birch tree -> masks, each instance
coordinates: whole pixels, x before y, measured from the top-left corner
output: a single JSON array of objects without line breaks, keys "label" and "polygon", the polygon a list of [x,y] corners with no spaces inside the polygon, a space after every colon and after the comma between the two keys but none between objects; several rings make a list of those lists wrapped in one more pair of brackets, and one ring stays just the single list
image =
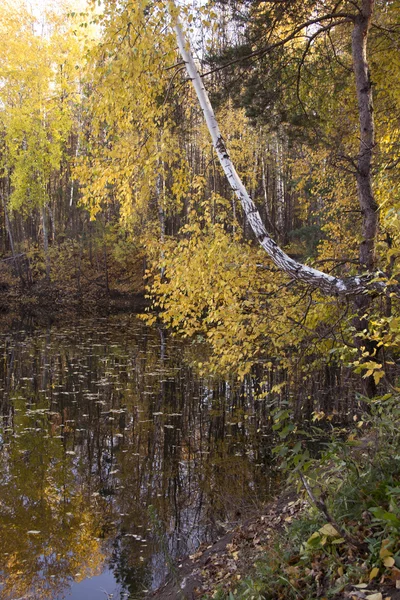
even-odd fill
[{"label": "birch tree", "polygon": [[[6,6],[2,11],[3,21],[0,28],[0,45],[2,57],[0,68],[2,83],[0,91],[0,115],[4,139],[4,150],[2,154],[3,198],[5,209],[27,215],[38,212],[45,259],[46,278],[50,279],[49,230],[51,221],[53,241],[55,237],[55,210],[51,210],[51,203],[55,204],[55,197],[62,178],[62,168],[68,161],[68,146],[73,125],[74,111],[78,101],[76,81],[80,50],[80,45],[72,30],[72,24],[64,14],[50,13],[37,17],[21,6],[18,13],[15,8]],[[6,215],[12,253],[14,245],[11,241],[11,223]]]},{"label": "birch tree", "polygon": [[[340,296],[362,296],[372,292],[383,292],[386,288],[386,283],[375,279],[375,246],[378,227],[378,207],[372,190],[371,175],[373,150],[375,145],[372,90],[367,61],[367,44],[374,4],[374,0],[363,0],[354,13],[344,13],[338,10],[332,14],[310,20],[294,29],[297,34],[308,26],[326,21],[331,22],[337,18],[340,23],[347,22],[353,25],[352,42],[352,53],[356,92],[359,110],[360,142],[357,163],[357,178],[358,200],[362,215],[362,240],[359,257],[361,274],[347,278],[339,278],[295,261],[286,254],[271,237],[266,229],[254,202],[251,198],[236,171],[221,133],[204,85],[182,30],[175,8],[171,10],[175,23],[175,31],[180,53],[195,90],[220,163],[231,186],[239,199],[256,238],[275,264],[291,277],[319,289],[325,293]],[[359,302],[360,308],[365,308],[366,300]]]}]

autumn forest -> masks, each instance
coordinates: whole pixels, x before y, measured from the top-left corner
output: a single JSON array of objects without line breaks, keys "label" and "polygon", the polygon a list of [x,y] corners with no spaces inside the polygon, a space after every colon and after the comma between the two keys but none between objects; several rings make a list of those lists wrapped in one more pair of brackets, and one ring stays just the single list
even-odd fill
[{"label": "autumn forest", "polygon": [[190,4],[148,0],[28,2],[5,0],[0,7],[0,344],[0,598],[62,600],[172,598],[232,600],[400,599],[400,2],[396,0],[214,0]]}]

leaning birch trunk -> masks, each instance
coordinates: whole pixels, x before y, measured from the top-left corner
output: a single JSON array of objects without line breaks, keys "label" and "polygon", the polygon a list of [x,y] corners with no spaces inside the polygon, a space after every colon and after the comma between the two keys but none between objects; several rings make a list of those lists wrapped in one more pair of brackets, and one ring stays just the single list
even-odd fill
[{"label": "leaning birch trunk", "polygon": [[[190,79],[196,92],[210,134],[221,165],[230,184],[240,201],[249,223],[257,239],[277,267],[293,278],[319,289],[325,293],[340,296],[364,294],[373,289],[384,292],[385,286],[381,284],[368,285],[368,278],[360,277],[352,277],[344,279],[337,278],[298,262],[289,257],[268,234],[254,202],[250,197],[231,160],[224,141],[221,135],[213,109],[191,53],[190,48],[185,39],[178,18],[175,18],[175,31],[180,53],[185,64]],[[173,8],[171,12],[175,13],[177,9]]]}]

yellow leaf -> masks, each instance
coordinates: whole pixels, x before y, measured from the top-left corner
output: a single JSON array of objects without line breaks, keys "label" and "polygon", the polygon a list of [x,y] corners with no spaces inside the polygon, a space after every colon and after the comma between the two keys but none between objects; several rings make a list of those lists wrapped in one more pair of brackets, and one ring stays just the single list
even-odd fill
[{"label": "yellow leaf", "polygon": [[389,556],[392,556],[393,552],[389,549],[390,544],[391,546],[391,540],[389,539],[384,539],[383,541],[382,539],[381,547],[379,555],[381,559],[383,559]]},{"label": "yellow leaf", "polygon": [[383,562],[384,566],[390,568],[394,566],[395,562],[394,558],[392,556],[388,556],[384,558]]},{"label": "yellow leaf", "polygon": [[339,537],[340,535],[337,531],[331,524],[328,523],[319,529],[319,533],[322,533],[320,534],[328,536],[333,537]]},{"label": "yellow leaf", "polygon": [[392,556],[392,552],[386,548],[384,547],[382,547],[379,554],[381,559]]},{"label": "yellow leaf", "polygon": [[379,569],[378,567],[374,567],[371,571],[369,575],[369,579],[370,581],[376,577],[379,573]]},{"label": "yellow leaf", "polygon": [[373,375],[375,383],[376,384],[378,384],[381,378],[384,377],[385,373],[382,371],[375,371]]}]

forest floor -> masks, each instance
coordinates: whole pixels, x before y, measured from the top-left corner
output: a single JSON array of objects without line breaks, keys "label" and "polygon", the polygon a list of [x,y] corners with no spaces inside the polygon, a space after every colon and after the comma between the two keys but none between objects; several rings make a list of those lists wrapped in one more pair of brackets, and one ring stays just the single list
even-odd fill
[{"label": "forest floor", "polygon": [[[305,583],[298,585],[305,573],[298,566],[303,560],[295,550],[287,555],[288,527],[300,521],[310,513],[310,504],[292,490],[281,494],[255,517],[245,521],[224,535],[212,545],[201,545],[195,553],[175,565],[166,583],[156,591],[147,594],[146,600],[190,600],[214,598],[218,600],[262,600],[284,600],[291,598],[302,600],[400,600],[400,570],[393,567],[390,574],[379,570],[379,576],[368,577],[368,570],[360,583],[356,579],[354,584],[346,583],[341,584],[340,569],[332,585],[332,573],[323,572],[327,565],[314,556],[303,564],[308,576],[314,579],[314,584],[308,590]],[[354,563],[368,560],[362,555],[356,556],[353,551],[342,561],[345,568]],[[272,580],[282,579],[283,587],[279,592],[275,585],[268,589],[268,578]],[[259,564],[269,571],[267,578],[260,579]],[[291,586],[290,595],[284,592]]]},{"label": "forest floor", "polygon": [[0,261],[0,313],[18,312],[31,313],[48,312],[55,313],[72,311],[79,314],[87,314],[125,311],[136,312],[143,312],[150,302],[145,298],[144,267],[145,267],[141,253],[128,264],[118,262],[110,255],[107,260],[107,270],[97,261],[90,261],[86,255],[77,268],[75,256],[65,256],[60,249],[53,256],[50,276],[48,280],[43,271],[43,265],[40,260],[31,258],[28,268],[25,262],[20,267],[20,276],[17,275],[10,262]]},{"label": "forest floor", "polygon": [[49,311],[53,314],[71,312],[82,315],[119,312],[123,311],[128,312],[141,313],[149,306],[149,302],[145,297],[145,291],[143,286],[134,285],[130,286],[111,286],[107,289],[92,282],[83,284],[78,292],[71,287],[69,280],[64,283],[51,281],[47,283],[46,279],[41,279],[28,286],[21,286],[18,282],[4,283],[0,282],[0,313],[9,313],[22,312],[32,314]]}]

